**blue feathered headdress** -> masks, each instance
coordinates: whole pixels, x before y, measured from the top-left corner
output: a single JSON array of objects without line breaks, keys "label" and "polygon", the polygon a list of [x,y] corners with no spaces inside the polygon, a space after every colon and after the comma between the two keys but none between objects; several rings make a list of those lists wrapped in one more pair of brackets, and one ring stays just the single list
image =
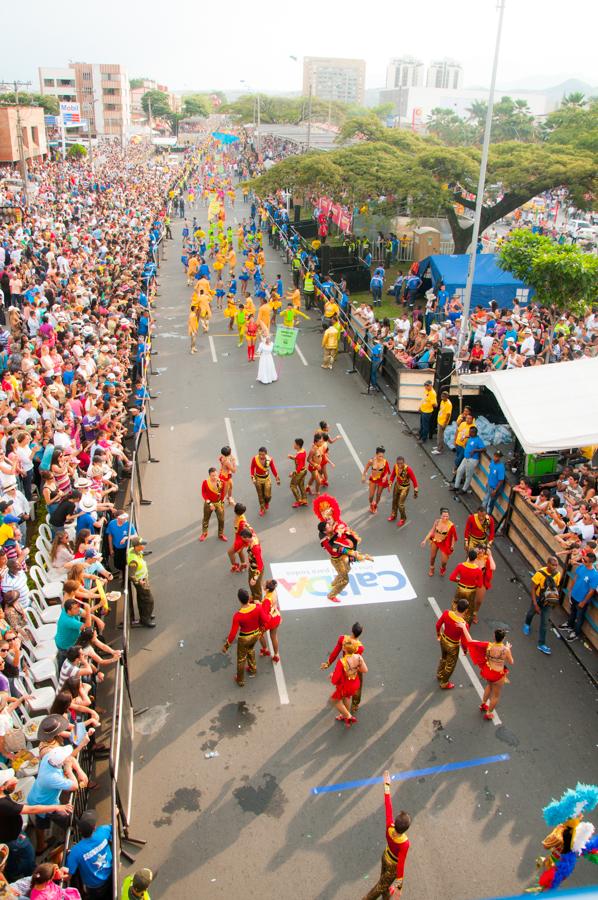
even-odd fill
[{"label": "blue feathered headdress", "polygon": [[567,789],[559,800],[554,800],[543,809],[543,816],[546,823],[551,829],[562,823],[583,813],[591,812],[598,804],[598,785],[590,785],[578,783],[574,789]]}]

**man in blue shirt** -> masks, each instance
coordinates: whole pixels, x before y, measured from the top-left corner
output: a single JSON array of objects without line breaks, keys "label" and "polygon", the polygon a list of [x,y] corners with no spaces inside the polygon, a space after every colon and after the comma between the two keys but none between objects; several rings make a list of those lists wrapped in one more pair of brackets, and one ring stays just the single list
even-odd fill
[{"label": "man in blue shirt", "polygon": [[78,872],[85,889],[85,896],[91,900],[107,900],[111,897],[113,862],[112,845],[112,825],[103,825],[96,827],[97,816],[94,810],[87,810],[78,821],[78,827],[81,840],[72,847],[68,855],[66,864],[71,875]]},{"label": "man in blue shirt", "polygon": [[470,489],[471,481],[481,456],[481,452],[485,449],[485,444],[478,436],[477,428],[473,425],[469,431],[469,437],[465,446],[464,457],[458,468],[456,473],[454,486],[450,488],[453,492],[458,492],[463,479],[462,493],[467,493]]},{"label": "man in blue shirt", "polygon": [[505,467],[502,461],[503,453],[499,450],[495,450],[492,460],[489,465],[486,492],[484,499],[483,504],[487,512],[492,515],[495,504],[504,486],[506,475]]},{"label": "man in blue shirt", "polygon": [[137,534],[135,526],[130,522],[128,514],[123,510],[119,510],[117,516],[110,521],[106,528],[106,533],[108,541],[109,552],[113,557],[114,568],[120,572],[124,582],[126,567],[126,553],[128,536]]},{"label": "man in blue shirt", "polygon": [[565,641],[573,642],[579,639],[588,606],[598,587],[598,572],[595,568],[596,556],[593,552],[588,552],[582,565],[578,566],[575,570],[570,593],[571,610],[566,625]]},{"label": "man in blue shirt", "polygon": [[383,277],[375,273],[371,279],[370,284],[370,289],[372,296],[374,306],[382,304],[382,293],[384,284]]},{"label": "man in blue shirt", "polygon": [[[27,805],[59,806],[61,792],[76,792],[81,784],[82,788],[87,786],[87,778],[73,756],[73,747],[69,744],[51,749],[41,760],[35,782],[28,794]],[[52,821],[63,830],[67,830],[70,820],[70,815],[64,812],[57,812],[38,814],[35,819],[35,826],[39,839],[38,847],[44,843],[45,834]]]},{"label": "man in blue shirt", "polygon": [[378,385],[377,378],[378,372],[383,362],[384,346],[375,338],[373,345],[370,349],[371,361],[371,374],[370,383],[376,390],[380,390]]}]

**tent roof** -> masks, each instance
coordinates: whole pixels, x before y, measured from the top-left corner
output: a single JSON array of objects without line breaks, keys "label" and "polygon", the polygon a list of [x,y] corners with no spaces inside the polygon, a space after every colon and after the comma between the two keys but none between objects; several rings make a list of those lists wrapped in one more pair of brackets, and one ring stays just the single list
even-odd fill
[{"label": "tent roof", "polygon": [[596,401],[596,385],[598,381],[598,358],[584,358],[575,361],[479,374],[463,375],[459,378],[466,385],[483,385],[494,393],[509,424],[527,453],[536,453],[598,444],[598,405]]},{"label": "tent roof", "polygon": [[[476,262],[474,280],[474,285],[498,287],[512,286],[516,289],[526,287],[526,285],[509,272],[499,268],[496,261],[498,255],[489,253],[481,253],[476,255]],[[432,255],[423,262],[429,262],[435,279],[441,278],[446,284],[466,283],[469,263],[470,254],[455,254],[451,255]]]}]

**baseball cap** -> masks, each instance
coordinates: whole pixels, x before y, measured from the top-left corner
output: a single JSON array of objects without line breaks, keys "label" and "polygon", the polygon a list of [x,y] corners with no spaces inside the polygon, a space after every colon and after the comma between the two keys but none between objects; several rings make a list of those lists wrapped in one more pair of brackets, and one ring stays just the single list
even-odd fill
[{"label": "baseball cap", "polygon": [[148,889],[153,879],[153,872],[148,868],[143,868],[134,874],[132,882],[132,886],[135,891],[144,891]]}]

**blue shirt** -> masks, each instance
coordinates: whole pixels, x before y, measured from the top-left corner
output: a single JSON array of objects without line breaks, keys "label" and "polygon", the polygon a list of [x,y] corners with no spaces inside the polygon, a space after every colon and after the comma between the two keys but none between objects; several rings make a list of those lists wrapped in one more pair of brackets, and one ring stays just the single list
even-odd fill
[{"label": "blue shirt", "polygon": [[571,597],[575,602],[579,603],[583,601],[590,590],[598,588],[598,571],[592,568],[588,568],[583,565],[579,565],[575,570],[575,582],[571,593]]},{"label": "blue shirt", "polygon": [[79,636],[82,626],[82,620],[79,615],[73,616],[68,614],[63,607],[58,620],[55,640],[56,645],[59,650],[66,651],[75,644]]},{"label": "blue shirt", "polygon": [[499,484],[505,480],[506,473],[504,464],[501,462],[496,463],[494,460],[490,461],[487,483],[489,489],[494,490]]},{"label": "blue shirt", "polygon": [[118,521],[115,517],[109,523],[106,528],[106,534],[111,536],[114,548],[123,549],[126,547],[128,536],[130,534],[135,535],[137,532],[134,525],[128,520],[125,520],[122,525],[118,525]]},{"label": "blue shirt", "polygon": [[479,460],[481,451],[485,448],[485,444],[479,436],[469,438],[465,446],[464,457],[466,459],[474,459]]},{"label": "blue shirt", "polygon": [[97,520],[97,515],[94,513],[85,513],[77,518],[76,532],[78,533],[84,529],[88,529],[93,535],[95,532],[95,524]]},{"label": "blue shirt", "polygon": [[113,864],[111,841],[112,841],[112,825],[103,825],[96,828],[91,836],[83,839],[73,846],[68,855],[66,864],[71,874],[79,871],[84,885],[90,888],[99,888],[106,882],[111,875]]},{"label": "blue shirt", "polygon": [[61,767],[52,766],[49,762],[49,755],[46,755],[40,763],[37,778],[28,795],[27,800],[27,804],[32,805],[58,805],[61,791],[72,789],[73,785],[70,779],[67,779]]}]

